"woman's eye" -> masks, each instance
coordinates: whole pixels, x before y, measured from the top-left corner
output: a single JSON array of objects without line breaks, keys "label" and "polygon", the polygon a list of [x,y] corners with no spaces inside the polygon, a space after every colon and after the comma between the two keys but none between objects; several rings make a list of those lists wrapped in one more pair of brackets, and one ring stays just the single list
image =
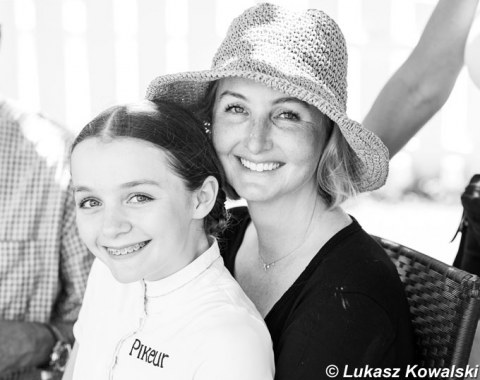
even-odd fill
[{"label": "woman's eye", "polygon": [[101,206],[101,202],[95,199],[89,198],[82,200],[79,204],[79,208],[84,209],[90,209],[95,208]]},{"label": "woman's eye", "polygon": [[299,115],[297,113],[289,111],[285,111],[285,112],[280,113],[278,117],[282,119],[290,120],[294,120],[296,121],[300,119]]},{"label": "woman's eye", "polygon": [[154,199],[153,198],[143,194],[136,194],[129,198],[128,202],[131,203],[145,203],[150,201]]},{"label": "woman's eye", "polygon": [[245,112],[244,108],[238,105],[228,105],[226,108],[226,112],[229,112],[237,114],[243,113]]}]

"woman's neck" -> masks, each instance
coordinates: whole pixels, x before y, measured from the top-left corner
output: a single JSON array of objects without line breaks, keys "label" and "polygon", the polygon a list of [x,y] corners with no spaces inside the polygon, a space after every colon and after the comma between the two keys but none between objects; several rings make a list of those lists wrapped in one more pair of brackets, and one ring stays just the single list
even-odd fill
[{"label": "woman's neck", "polygon": [[300,250],[304,247],[321,245],[336,233],[351,222],[349,217],[340,207],[330,210],[317,193],[299,197],[293,197],[289,199],[280,199],[270,202],[248,202],[249,212],[252,219],[258,245],[258,250],[266,261],[274,261],[294,251]]}]

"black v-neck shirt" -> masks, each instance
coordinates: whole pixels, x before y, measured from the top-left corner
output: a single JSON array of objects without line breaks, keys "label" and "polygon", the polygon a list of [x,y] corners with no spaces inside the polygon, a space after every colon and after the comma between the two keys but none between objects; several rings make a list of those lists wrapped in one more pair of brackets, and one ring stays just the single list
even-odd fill
[{"label": "black v-neck shirt", "polygon": [[[275,380],[308,380],[329,379],[325,372],[329,365],[336,365],[340,371],[338,378],[344,377],[345,366],[349,365],[346,373],[353,374],[354,368],[374,367],[379,368],[404,368],[414,362],[414,343],[409,311],[402,284],[392,262],[380,246],[354,221],[337,233],[323,246],[290,288],[283,295],[264,318],[272,337],[276,366]],[[231,216],[229,227],[220,238],[220,246],[226,267],[234,274],[235,258],[251,220],[246,207],[238,207],[230,210]]]}]

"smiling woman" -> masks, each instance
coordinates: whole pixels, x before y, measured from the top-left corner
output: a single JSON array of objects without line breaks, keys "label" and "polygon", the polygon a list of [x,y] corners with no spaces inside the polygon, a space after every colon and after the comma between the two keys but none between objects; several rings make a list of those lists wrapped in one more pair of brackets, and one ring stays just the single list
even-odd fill
[{"label": "smiling woman", "polygon": [[329,365],[358,367],[405,368],[413,359],[413,341],[407,302],[397,271],[381,247],[364,231],[356,220],[341,209],[340,203],[355,193],[377,189],[384,184],[388,171],[388,150],[377,136],[346,115],[347,55],[345,40],[337,24],[321,10],[310,9],[297,12],[268,3],[263,3],[246,10],[233,21],[215,56],[211,70],[166,75],[156,78],[147,91],[147,98],[173,101],[198,112],[209,127],[214,145],[224,167],[231,190],[230,195],[243,197],[249,206],[231,209],[232,223],[222,236],[222,252],[226,265],[265,319],[273,340],[277,380],[317,380],[325,377]]},{"label": "smiling woman", "polygon": [[203,125],[188,112],[177,106],[166,103],[145,101],[139,104],[112,107],[99,115],[82,130],[72,146],[71,168],[80,237],[97,259],[93,265],[79,318],[74,328],[76,345],[64,379],[107,379],[159,378],[180,380],[205,379],[273,379],[273,356],[270,337],[264,322],[253,305],[223,265],[214,235],[221,231],[226,222],[225,195],[218,187],[224,183],[223,170]]}]

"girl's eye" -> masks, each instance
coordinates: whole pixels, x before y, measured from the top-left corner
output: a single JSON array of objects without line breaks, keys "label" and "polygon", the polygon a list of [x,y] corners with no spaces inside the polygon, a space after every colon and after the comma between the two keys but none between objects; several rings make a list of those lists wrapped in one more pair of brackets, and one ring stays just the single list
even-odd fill
[{"label": "girl's eye", "polygon": [[226,108],[226,112],[229,112],[237,114],[243,113],[245,112],[244,108],[238,105],[228,105]]},{"label": "girl's eye", "polygon": [[154,199],[153,198],[149,196],[142,194],[136,194],[129,198],[128,202],[131,203],[145,203],[150,201]]},{"label": "girl's eye", "polygon": [[101,202],[95,199],[92,198],[88,198],[83,200],[79,203],[79,208],[84,209],[90,209],[101,206]]}]

